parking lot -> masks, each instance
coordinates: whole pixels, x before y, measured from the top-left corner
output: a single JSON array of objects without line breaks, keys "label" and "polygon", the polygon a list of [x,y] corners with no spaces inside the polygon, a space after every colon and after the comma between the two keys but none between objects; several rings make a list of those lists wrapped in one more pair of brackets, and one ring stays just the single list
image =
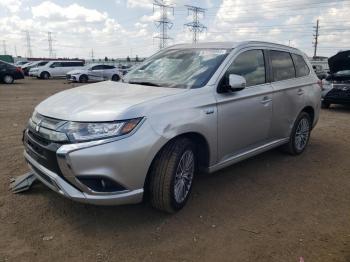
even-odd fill
[{"label": "parking lot", "polygon": [[144,204],[114,207],[101,207],[79,204],[61,197],[38,183],[30,192],[14,195],[8,190],[10,178],[20,175],[28,171],[22,154],[23,148],[21,140],[22,132],[36,104],[45,98],[57,92],[74,87],[63,80],[49,80],[25,79],[10,85],[0,85],[0,155],[0,261],[189,261],[293,261],[298,262],[302,256],[305,261],[350,261],[350,108],[340,106],[322,111],[319,122],[312,134],[309,147],[301,156],[293,157],[274,150],[245,161],[211,175],[203,174],[196,178],[192,196],[184,209],[173,215],[164,214]]}]

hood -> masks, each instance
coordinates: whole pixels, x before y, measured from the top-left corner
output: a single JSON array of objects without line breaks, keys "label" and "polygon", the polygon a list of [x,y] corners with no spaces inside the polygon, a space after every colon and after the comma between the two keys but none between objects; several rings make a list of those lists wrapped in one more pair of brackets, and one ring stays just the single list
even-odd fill
[{"label": "hood", "polygon": [[[71,89],[58,93],[48,98],[39,104],[35,109],[38,113],[48,117],[65,120],[74,121],[91,121],[95,122],[100,121],[106,121],[123,120],[128,111],[140,104],[145,103],[149,103],[153,100],[167,96],[172,95],[188,91],[186,89],[182,89],[136,85],[120,82],[106,81],[102,82],[86,85]],[[130,118],[143,116],[144,115],[130,116]]]},{"label": "hood", "polygon": [[330,69],[330,73],[333,74],[340,71],[346,70],[350,70],[350,50],[346,51],[340,52],[333,56],[328,59],[329,69]]}]

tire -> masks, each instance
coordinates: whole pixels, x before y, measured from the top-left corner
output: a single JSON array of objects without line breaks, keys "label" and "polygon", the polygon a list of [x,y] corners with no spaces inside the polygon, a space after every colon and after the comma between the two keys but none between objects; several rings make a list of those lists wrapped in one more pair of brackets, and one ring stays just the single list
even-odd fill
[{"label": "tire", "polygon": [[[154,208],[170,213],[174,213],[184,207],[190,195],[192,188],[194,176],[196,172],[196,152],[194,144],[188,138],[180,138],[173,141],[166,145],[158,154],[152,166],[150,175],[149,188],[149,196],[151,204]],[[181,172],[184,168],[186,170]],[[188,164],[186,168],[186,163]]]},{"label": "tire", "polygon": [[50,74],[49,73],[45,71],[46,72],[42,72],[40,75],[41,80],[42,79],[46,79],[46,80],[50,78]]},{"label": "tire", "polygon": [[308,144],[310,138],[311,130],[312,125],[310,116],[309,114],[305,112],[301,112],[299,116],[297,118],[294,124],[290,137],[289,142],[285,145],[283,147],[284,151],[292,155],[300,155],[306,148]]},{"label": "tire", "polygon": [[322,100],[321,104],[321,108],[325,109],[329,109],[330,107],[330,103],[326,102],[323,102]]},{"label": "tire", "polygon": [[113,81],[119,81],[120,79],[119,75],[113,75],[111,79]]},{"label": "tire", "polygon": [[88,81],[88,76],[86,75],[81,75],[79,78],[79,82],[82,83],[87,83]]},{"label": "tire", "polygon": [[14,81],[14,77],[12,75],[6,74],[8,75],[4,75],[3,79],[2,79],[5,84],[12,84]]}]

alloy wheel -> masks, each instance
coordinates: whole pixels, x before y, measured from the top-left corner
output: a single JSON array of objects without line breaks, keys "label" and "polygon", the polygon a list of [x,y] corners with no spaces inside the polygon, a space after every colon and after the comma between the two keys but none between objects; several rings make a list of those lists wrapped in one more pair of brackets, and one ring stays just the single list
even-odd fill
[{"label": "alloy wheel", "polygon": [[308,141],[310,130],[310,124],[308,120],[309,119],[303,118],[299,121],[296,131],[295,136],[295,146],[298,151],[303,151]]},{"label": "alloy wheel", "polygon": [[185,200],[187,196],[190,191],[194,174],[195,169],[194,154],[191,150],[187,150],[182,154],[181,158],[177,167],[175,178],[174,187],[174,197],[177,203],[181,203]]}]

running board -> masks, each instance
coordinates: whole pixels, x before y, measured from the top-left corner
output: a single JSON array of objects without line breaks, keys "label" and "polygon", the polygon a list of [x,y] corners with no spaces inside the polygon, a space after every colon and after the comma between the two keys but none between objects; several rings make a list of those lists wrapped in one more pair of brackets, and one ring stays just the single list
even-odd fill
[{"label": "running board", "polygon": [[19,193],[26,191],[27,191],[31,188],[33,184],[37,179],[32,171],[28,172],[23,175],[19,176],[16,178],[12,178],[10,182],[10,189],[14,194]]}]

